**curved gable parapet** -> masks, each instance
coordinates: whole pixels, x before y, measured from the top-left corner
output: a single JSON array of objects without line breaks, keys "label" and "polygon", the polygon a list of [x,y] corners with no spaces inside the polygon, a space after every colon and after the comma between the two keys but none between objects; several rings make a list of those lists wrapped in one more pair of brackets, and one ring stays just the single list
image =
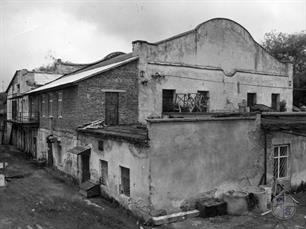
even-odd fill
[{"label": "curved gable parapet", "polygon": [[215,18],[200,24],[194,29],[167,39],[154,43],[139,41],[134,41],[134,50],[140,54],[145,51],[145,56],[148,62],[157,62],[193,65],[219,69],[223,71],[226,76],[234,76],[237,71],[248,72],[256,72],[279,75],[288,75],[288,65],[279,61],[272,56],[261,46],[256,42],[248,31],[241,25],[231,20],[222,18]]}]

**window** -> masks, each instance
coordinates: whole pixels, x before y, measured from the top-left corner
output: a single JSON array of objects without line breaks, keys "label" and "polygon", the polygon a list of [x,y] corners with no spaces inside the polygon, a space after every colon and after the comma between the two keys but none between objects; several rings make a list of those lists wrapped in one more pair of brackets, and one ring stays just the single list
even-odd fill
[{"label": "window", "polygon": [[105,95],[105,123],[108,125],[118,125],[119,123],[119,93],[117,92],[106,92]]},{"label": "window", "polygon": [[100,172],[101,170],[100,184],[105,185],[107,185],[108,175],[108,162],[103,160],[100,160]]},{"label": "window", "polygon": [[15,120],[17,119],[17,102],[18,101],[14,100],[12,102],[12,119]]},{"label": "window", "polygon": [[20,93],[20,84],[17,84],[17,93]]},{"label": "window", "polygon": [[49,117],[53,117],[53,105],[52,94],[48,94],[48,115]]},{"label": "window", "polygon": [[120,193],[121,193],[127,196],[130,196],[130,169],[120,166],[121,174],[121,178]]},{"label": "window", "polygon": [[44,95],[42,95],[42,100],[40,101],[42,101],[41,105],[41,109],[42,117],[45,117],[46,113],[46,108],[45,107],[46,103],[45,99],[46,101],[46,96]]},{"label": "window", "polygon": [[198,104],[199,109],[200,107],[199,111],[202,112],[208,112],[209,98],[209,92],[207,91],[198,91],[199,98],[200,98],[198,102],[197,102]]},{"label": "window", "polygon": [[273,110],[278,111],[280,110],[280,94],[272,94],[271,97],[271,106]]},{"label": "window", "polygon": [[256,103],[257,102],[256,99],[256,93],[247,93],[247,106],[249,107],[253,107]]},{"label": "window", "polygon": [[58,163],[61,164],[62,164],[62,160],[63,162],[62,158],[63,160],[62,155],[62,145],[61,147],[60,143],[55,144],[57,145],[57,151]]},{"label": "window", "polygon": [[104,142],[102,141],[98,141],[98,148],[100,151],[104,151]]},{"label": "window", "polygon": [[288,161],[289,145],[277,145],[279,146],[274,146],[274,152],[273,150],[274,156],[274,170],[273,172],[274,178],[278,179],[279,178],[283,178],[288,176]]},{"label": "window", "polygon": [[62,118],[62,107],[63,93],[62,92],[58,92],[58,110],[57,108],[58,112],[58,118]]},{"label": "window", "polygon": [[173,112],[174,110],[174,108],[175,90],[171,90],[163,89],[162,92],[162,112]]}]

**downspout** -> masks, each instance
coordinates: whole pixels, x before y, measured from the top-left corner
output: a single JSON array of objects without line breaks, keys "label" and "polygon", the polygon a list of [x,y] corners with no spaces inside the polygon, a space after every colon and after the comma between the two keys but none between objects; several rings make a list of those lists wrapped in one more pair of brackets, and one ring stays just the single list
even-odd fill
[{"label": "downspout", "polygon": [[268,184],[267,183],[267,137],[266,130],[264,130],[264,185]]}]

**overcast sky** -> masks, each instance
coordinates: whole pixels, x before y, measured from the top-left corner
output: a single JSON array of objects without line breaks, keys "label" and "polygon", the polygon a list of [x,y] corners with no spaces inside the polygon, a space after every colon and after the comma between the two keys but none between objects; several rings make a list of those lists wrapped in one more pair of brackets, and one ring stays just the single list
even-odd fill
[{"label": "overcast sky", "polygon": [[77,63],[87,63],[101,59],[110,52],[117,51],[130,52],[132,48],[131,41],[136,40],[145,40],[154,42],[194,28],[201,23],[214,17],[223,17],[232,19],[244,26],[258,42],[262,41],[265,33],[274,30],[289,33],[299,32],[306,29],[306,0],[174,0],[148,0],[144,1],[128,0],[117,1],[105,0],[93,1],[83,0],[64,0],[60,1],[42,0],[31,1],[23,0],[0,0],[0,87],[5,89],[16,70],[25,68],[31,69],[51,62],[50,56]]}]

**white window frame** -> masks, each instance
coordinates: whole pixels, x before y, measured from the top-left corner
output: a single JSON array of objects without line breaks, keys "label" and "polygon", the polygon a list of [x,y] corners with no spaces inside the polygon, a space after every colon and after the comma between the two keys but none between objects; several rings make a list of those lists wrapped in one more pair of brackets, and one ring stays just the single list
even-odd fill
[{"label": "white window frame", "polygon": [[[285,179],[289,177],[289,161],[290,145],[288,144],[281,144],[279,145],[273,145],[273,177],[274,175],[274,170],[275,172],[274,164],[274,160],[278,159],[277,177],[274,178],[279,179]],[[282,158],[287,158],[286,163],[286,172],[285,176],[281,177],[280,176],[280,159]],[[283,147],[287,147],[287,150],[286,155],[282,156],[280,154],[280,148]],[[276,147],[277,149],[277,156],[275,156],[274,151]]]}]

